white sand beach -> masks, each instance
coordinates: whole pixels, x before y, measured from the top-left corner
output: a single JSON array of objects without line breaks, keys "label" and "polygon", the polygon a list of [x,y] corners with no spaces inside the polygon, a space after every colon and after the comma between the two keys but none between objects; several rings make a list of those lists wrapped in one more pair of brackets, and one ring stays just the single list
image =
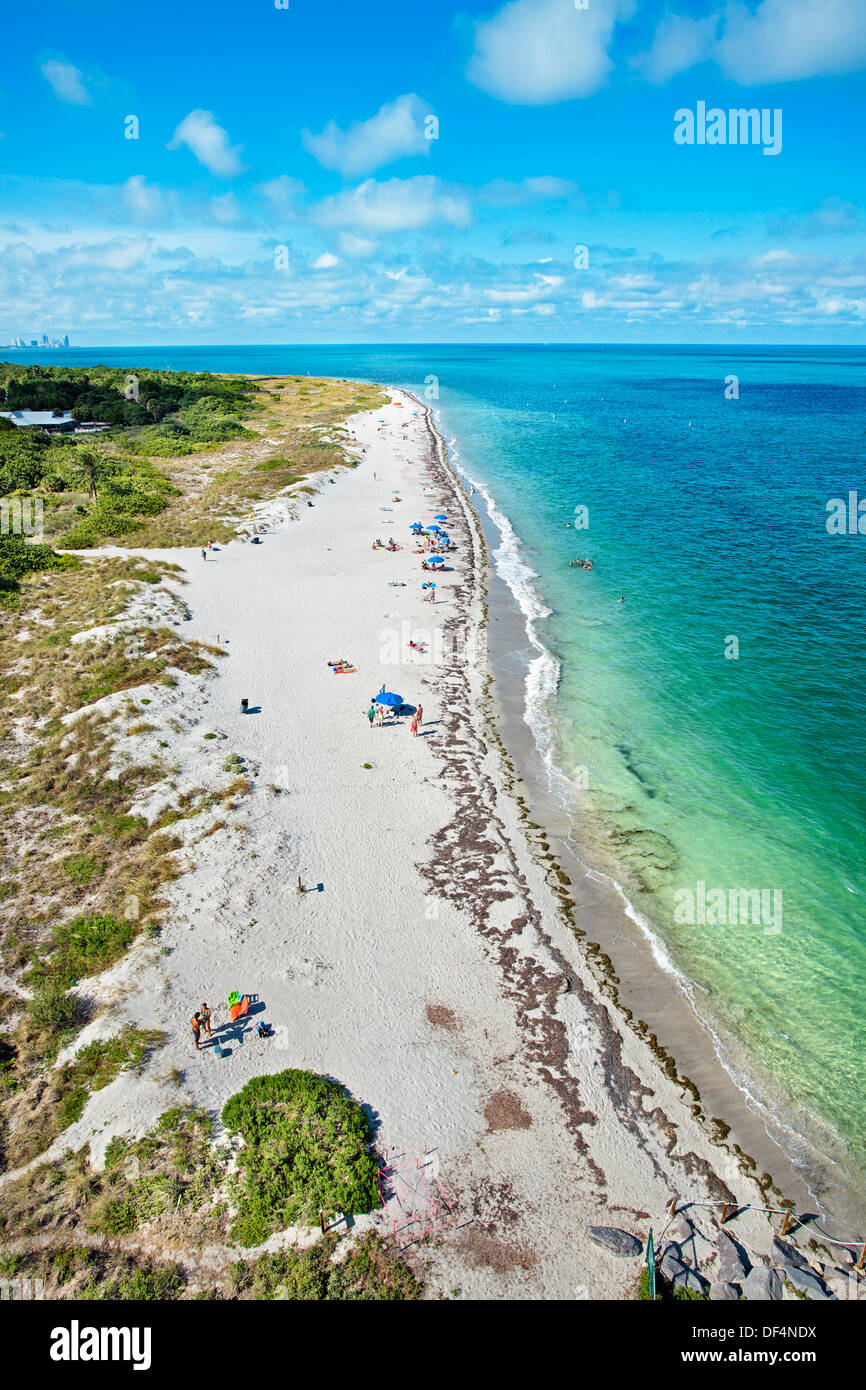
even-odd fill
[{"label": "white sand beach", "polygon": [[[98,1016],[79,1041],[115,1030],[120,1019],[168,1034],[142,1078],[127,1073],[95,1095],[55,1150],[87,1141],[97,1162],[113,1133],[141,1135],[179,1097],[215,1112],[253,1075],[295,1066],[336,1078],[370,1111],[379,1152],[398,1166],[420,1160],[445,1197],[428,1220],[434,1238],[414,1250],[432,1296],[458,1289],[468,1298],[621,1298],[634,1284],[640,1262],[612,1256],[587,1239],[587,1224],[623,1227],[645,1241],[651,1225],[659,1236],[670,1200],[765,1204],[760,1189],[698,1123],[685,1096],[604,997],[560,911],[547,866],[526,838],[515,784],[493,733],[483,636],[483,555],[477,520],[449,469],[423,406],[394,391],[391,406],[350,420],[359,467],[317,477],[312,507],[300,500],[297,521],[272,502],[256,515],[270,523],[260,545],[233,543],[203,559],[198,550],[147,552],[185,568],[188,582],[175,590],[190,614],[182,634],[224,648],[216,678],[179,675],[176,687],[155,686],[147,717],[154,728],[127,741],[137,761],[161,751],[178,792],[209,784],[229,754],[240,755],[252,788],[230,808],[177,823],[185,872],[170,887],[171,910],[158,942],[140,936],[130,953],[97,983],[111,1013]],[[408,529],[442,512],[457,548],[437,582],[435,607],[422,601],[423,574]],[[371,728],[365,712],[382,685],[423,709],[423,727],[413,738],[408,714]],[[188,1017],[206,999],[228,1053],[194,1049]],[[768,1252],[772,1232],[765,1217],[749,1212],[737,1220],[737,1236],[757,1257]],[[226,999],[232,989],[247,993],[261,1009],[228,1028]],[[711,1237],[721,1211],[693,1208],[693,1223]],[[345,658],[356,671],[334,676],[327,662]],[[370,547],[391,535],[403,546],[397,553]],[[273,1038],[256,1038],[259,1018],[273,1024]],[[393,1204],[372,1221],[390,1230]],[[171,1067],[183,1074],[180,1091],[164,1078]],[[152,819],[162,806],[141,803]]]}]

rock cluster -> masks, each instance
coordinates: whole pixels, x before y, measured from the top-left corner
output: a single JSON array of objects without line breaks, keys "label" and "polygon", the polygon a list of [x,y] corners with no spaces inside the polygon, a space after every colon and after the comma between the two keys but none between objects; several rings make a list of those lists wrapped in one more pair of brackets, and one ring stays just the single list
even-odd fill
[{"label": "rock cluster", "polygon": [[[800,1296],[810,1300],[866,1299],[866,1275],[857,1275],[850,1252],[842,1251],[840,1259],[849,1261],[848,1266],[824,1264],[809,1258],[790,1241],[774,1235],[769,1256],[752,1256],[733,1232],[714,1224],[705,1231],[683,1213],[666,1227],[657,1254],[657,1270],[674,1290],[688,1290],[717,1302],[738,1300],[773,1301]],[[588,1226],[585,1233],[597,1246],[620,1258],[639,1258],[645,1251],[641,1239],[617,1227]]]},{"label": "rock cluster", "polygon": [[813,1300],[866,1299],[866,1279],[857,1275],[850,1265],[846,1268],[812,1261],[789,1240],[773,1237],[769,1258],[753,1256],[730,1230],[715,1227],[708,1235],[682,1213],[665,1231],[658,1268],[674,1289],[683,1288],[702,1293],[714,1301],[732,1301],[736,1299],[771,1301],[798,1296]]}]

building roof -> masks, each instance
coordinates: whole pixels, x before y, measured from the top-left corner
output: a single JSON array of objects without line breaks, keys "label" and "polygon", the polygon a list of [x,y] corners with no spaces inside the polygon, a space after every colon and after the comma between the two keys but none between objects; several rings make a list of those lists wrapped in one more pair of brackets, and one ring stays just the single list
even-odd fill
[{"label": "building roof", "polygon": [[66,424],[74,425],[74,418],[70,412],[64,412],[60,415],[56,415],[51,411],[16,410],[0,412],[0,416],[11,420],[16,426],[27,427],[33,427],[60,426]]}]

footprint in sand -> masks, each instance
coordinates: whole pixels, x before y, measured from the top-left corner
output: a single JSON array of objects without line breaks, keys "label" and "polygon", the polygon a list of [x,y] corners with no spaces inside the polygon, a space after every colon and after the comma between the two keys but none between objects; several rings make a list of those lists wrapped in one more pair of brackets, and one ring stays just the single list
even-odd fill
[{"label": "footprint in sand", "polygon": [[332,969],[327,963],[306,959],[290,958],[287,964],[287,979],[296,980],[310,986],[315,986],[323,982],[323,973]]}]

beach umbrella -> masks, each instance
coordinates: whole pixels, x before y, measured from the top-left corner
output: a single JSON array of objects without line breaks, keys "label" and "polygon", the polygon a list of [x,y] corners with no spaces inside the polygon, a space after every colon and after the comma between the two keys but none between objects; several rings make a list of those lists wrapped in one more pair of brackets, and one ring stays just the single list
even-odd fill
[{"label": "beach umbrella", "polygon": [[438,565],[444,563],[443,557],[434,555],[427,561],[428,565]]},{"label": "beach umbrella", "polygon": [[400,706],[404,703],[402,697],[392,692],[382,692],[375,697],[375,703],[388,706]]},{"label": "beach umbrella", "polygon": [[443,514],[439,514],[434,517],[434,520],[438,522],[441,521],[447,521],[447,516]]},{"label": "beach umbrella", "polygon": [[424,529],[421,523],[410,523],[410,529],[414,531],[419,531]]}]

